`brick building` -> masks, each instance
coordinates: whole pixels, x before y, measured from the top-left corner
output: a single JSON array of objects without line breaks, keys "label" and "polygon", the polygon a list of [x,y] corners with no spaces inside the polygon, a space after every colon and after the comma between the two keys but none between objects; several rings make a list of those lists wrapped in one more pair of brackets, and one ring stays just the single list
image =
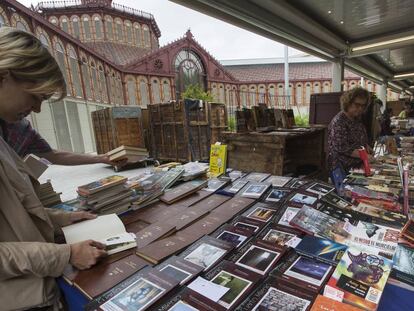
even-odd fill
[{"label": "brick building", "polygon": [[[263,101],[273,106],[280,104],[280,99],[285,100],[283,77],[283,62],[277,59],[263,60],[229,61],[221,63],[211,55],[197,42],[189,31],[181,38],[163,47],[159,47],[160,30],[152,14],[113,3],[109,0],[80,0],[52,1],[40,3],[36,8],[29,9],[15,0],[2,0],[0,4],[0,27],[4,25],[15,27],[35,34],[56,58],[64,73],[68,86],[68,97],[59,102],[45,102],[42,106],[42,112],[31,116],[32,124],[53,147],[78,152],[93,152],[95,147],[90,113],[95,110],[116,105],[136,105],[144,107],[152,103],[164,102],[178,98],[188,85],[198,83],[211,92],[216,101],[224,102],[233,110],[238,106],[250,106]],[[331,63],[299,56],[289,66],[292,95],[290,102],[296,105],[308,105],[310,94],[331,91]],[[346,71],[344,85],[346,89],[358,85],[360,77]],[[375,92],[377,85],[366,80],[366,88]]]}]

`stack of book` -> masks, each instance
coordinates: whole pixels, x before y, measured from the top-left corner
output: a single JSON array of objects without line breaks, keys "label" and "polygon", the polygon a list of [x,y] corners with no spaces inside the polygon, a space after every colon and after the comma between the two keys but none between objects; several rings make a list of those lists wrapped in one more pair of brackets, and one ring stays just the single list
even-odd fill
[{"label": "stack of book", "polygon": [[60,197],[61,193],[58,193],[54,190],[52,185],[50,181],[46,181],[48,182],[39,185],[35,187],[35,190],[37,195],[43,206],[48,207],[49,207],[53,206],[62,202]]},{"label": "stack of book", "polygon": [[113,175],[78,187],[77,191],[83,206],[100,215],[115,213],[119,214],[126,211],[130,207],[131,203],[136,197],[134,191],[126,187],[127,178],[119,175]]},{"label": "stack of book", "polygon": [[405,136],[400,138],[401,140],[401,153],[404,155],[414,155],[414,137],[410,136]]},{"label": "stack of book", "polygon": [[148,158],[149,154],[147,150],[148,149],[126,146],[123,145],[119,147],[108,152],[107,151],[107,156],[109,156],[110,161],[118,162],[123,160],[126,159],[128,163],[135,163],[143,160],[147,158]]}]

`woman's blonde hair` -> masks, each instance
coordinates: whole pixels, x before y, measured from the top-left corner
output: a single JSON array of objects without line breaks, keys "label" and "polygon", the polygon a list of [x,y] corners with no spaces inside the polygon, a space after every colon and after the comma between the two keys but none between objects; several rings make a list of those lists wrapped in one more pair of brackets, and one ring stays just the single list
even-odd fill
[{"label": "woman's blonde hair", "polygon": [[16,80],[22,82],[29,82],[33,83],[33,87],[27,88],[26,91],[30,93],[49,97],[56,93],[59,100],[65,97],[67,93],[65,80],[57,62],[44,45],[36,38],[31,34],[14,28],[6,27],[0,27],[0,76],[5,76],[8,72]]}]

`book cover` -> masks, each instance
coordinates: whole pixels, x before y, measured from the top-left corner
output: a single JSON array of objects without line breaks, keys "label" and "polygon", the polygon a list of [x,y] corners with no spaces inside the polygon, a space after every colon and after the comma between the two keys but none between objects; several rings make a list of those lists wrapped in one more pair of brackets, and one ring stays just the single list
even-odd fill
[{"label": "book cover", "polygon": [[166,191],[160,198],[161,201],[168,204],[171,204],[203,188],[207,185],[207,181],[203,180],[192,180],[194,181],[189,181],[182,184],[174,188],[172,188]]},{"label": "book cover", "polygon": [[84,294],[90,299],[92,299],[100,295],[143,268],[150,264],[135,254],[130,255],[113,262],[107,263],[99,263],[88,270],[77,271],[73,281],[74,285]]},{"label": "book cover", "polygon": [[284,186],[294,189],[296,189],[304,187],[309,183],[309,181],[297,178],[293,178]]},{"label": "book cover", "polygon": [[257,311],[280,310],[285,310],[287,306],[292,310],[299,311],[304,311],[308,310],[315,296],[315,294],[305,289],[291,286],[288,284],[281,283],[276,277],[267,277],[260,285],[256,287],[255,291],[244,300],[237,309],[239,311]]},{"label": "book cover", "polygon": [[412,242],[414,242],[414,222],[411,218],[406,224],[402,230],[401,232],[401,236],[406,239]]},{"label": "book cover", "polygon": [[222,178],[212,178],[208,180],[207,187],[201,190],[215,192],[220,189],[226,186],[229,182],[229,180],[226,180]]},{"label": "book cover", "polygon": [[398,245],[395,253],[393,257],[393,269],[391,272],[391,277],[400,281],[408,284],[414,287],[414,249],[406,247],[402,245]]},{"label": "book cover", "polygon": [[87,196],[111,187],[127,182],[127,178],[123,176],[116,175],[112,175],[87,184],[78,187],[78,193],[82,195]]},{"label": "book cover", "polygon": [[273,269],[277,263],[283,255],[286,250],[286,247],[279,247],[265,241],[258,239],[254,239],[247,243],[242,247],[236,250],[229,255],[227,259],[233,262],[241,267],[252,271],[261,275],[265,275],[269,273],[271,269]]},{"label": "book cover", "polygon": [[270,174],[265,173],[251,172],[244,178],[248,181],[250,181],[254,183],[258,183],[262,182],[270,176]]},{"label": "book cover", "polygon": [[210,162],[209,169],[211,176],[216,177],[222,175],[226,172],[227,158],[227,145],[217,144],[213,144],[215,145],[211,145],[210,152]]},{"label": "book cover", "polygon": [[286,205],[286,207],[284,211],[282,211],[282,212],[276,221],[277,221],[277,224],[289,227],[293,227],[290,224],[290,222],[297,213],[299,212],[300,208]]},{"label": "book cover", "polygon": [[359,222],[358,225],[352,228],[350,237],[344,243],[344,244],[358,248],[360,248],[371,252],[388,258],[392,258],[396,250],[400,231],[393,228],[365,222]]},{"label": "book cover", "polygon": [[293,189],[287,188],[274,188],[272,189],[271,189],[266,198],[265,201],[268,202],[276,203],[282,201],[291,194],[292,190]]},{"label": "book cover", "polygon": [[350,209],[345,209],[337,207],[339,206],[329,204],[321,201],[316,204],[315,209],[326,214],[344,222],[348,222],[354,226],[356,226],[357,225],[359,221],[366,221],[371,222],[373,218],[367,215]]},{"label": "book cover", "polygon": [[236,227],[245,229],[252,230],[255,234],[261,231],[266,224],[267,223],[261,222],[256,220],[241,216],[238,216],[231,221],[231,224]]},{"label": "book cover", "polygon": [[168,275],[172,278],[176,279],[180,285],[187,283],[202,272],[203,268],[184,259],[176,256],[173,256],[168,259],[164,261],[160,264],[154,267],[156,269]]},{"label": "book cover", "polygon": [[224,190],[230,193],[235,194],[239,192],[242,188],[246,186],[247,183],[249,183],[249,181],[244,179],[238,179]]},{"label": "book cover", "polygon": [[51,163],[45,159],[39,157],[33,154],[29,154],[25,156],[23,160],[29,168],[33,176],[37,179],[44,173]]},{"label": "book cover", "polygon": [[323,196],[334,190],[335,188],[331,186],[320,182],[315,182],[317,183],[314,183],[307,188],[306,187],[306,191],[312,193],[316,194],[320,196]]},{"label": "book cover", "polygon": [[265,183],[258,183],[252,182],[254,183],[249,183],[241,194],[242,197],[246,197],[256,199],[258,199],[269,189],[270,185],[271,184]]},{"label": "book cover", "polygon": [[344,199],[339,196],[333,192],[330,192],[321,198],[322,201],[332,205],[337,206],[340,208],[344,209],[348,208],[352,208],[352,203],[351,203]]},{"label": "book cover", "polygon": [[367,310],[376,310],[386,283],[392,268],[392,261],[387,258],[353,248],[348,248],[325,287],[323,295],[329,298],[342,302]]},{"label": "book cover", "polygon": [[323,261],[327,262],[334,265],[337,265],[348,247],[342,244],[334,242],[334,241],[313,236],[307,235],[303,237],[301,242],[297,245],[295,249],[298,253]]},{"label": "book cover", "polygon": [[223,222],[227,222],[228,221],[251,206],[255,201],[255,200],[250,198],[238,197],[236,196],[227,201],[216,208],[213,212],[214,214],[222,216]]},{"label": "book cover", "polygon": [[264,181],[270,183],[274,187],[284,187],[292,178],[293,177],[279,176],[275,176],[273,175],[269,177]]},{"label": "book cover", "polygon": [[326,283],[334,269],[333,265],[316,259],[300,255],[292,251],[289,256],[285,256],[283,261],[279,262],[276,268],[272,271],[271,275],[274,276],[283,283],[288,284],[295,288],[304,288],[315,293],[319,293],[321,289]]},{"label": "book cover", "polygon": [[313,303],[311,308],[310,311],[360,311],[361,309],[357,307],[352,306],[329,298],[319,294]]},{"label": "book cover", "polygon": [[254,205],[247,210],[242,214],[242,216],[259,221],[266,222],[264,223],[271,221],[271,219],[275,216],[277,212],[278,206],[273,205],[266,203],[259,202]]},{"label": "book cover", "polygon": [[297,192],[292,193],[289,198],[286,199],[287,203],[294,206],[301,207],[304,205],[311,206],[315,206],[318,199],[318,197],[316,194],[304,191],[295,191]]},{"label": "book cover", "polygon": [[144,269],[130,277],[102,295],[96,298],[86,306],[85,310],[92,310],[99,306],[99,310],[110,311],[121,311],[130,310],[139,311],[148,309],[149,307],[179,284],[180,283],[166,274],[149,267],[148,269]]},{"label": "book cover", "polygon": [[203,276],[211,282],[230,289],[216,302],[230,311],[233,309],[251,292],[261,279],[261,275],[251,271],[244,269],[233,263],[228,261],[222,261]]},{"label": "book cover", "polygon": [[387,210],[379,208],[376,207],[366,203],[365,203],[360,202],[356,207],[355,205],[352,209],[361,213],[369,215],[378,219],[380,219],[385,223],[397,228],[401,228],[406,224],[407,220],[407,216]]},{"label": "book cover", "polygon": [[234,247],[231,243],[227,242],[207,236],[205,236],[193,244],[178,256],[197,265],[202,267],[204,271],[208,270],[230,252]]},{"label": "book cover", "polygon": [[309,234],[314,235],[318,235],[325,238],[332,240],[339,243],[344,243],[350,236],[349,229],[350,231],[350,226],[346,225],[348,224],[321,212],[311,207],[304,205],[292,219],[290,222],[291,225]]},{"label": "book cover", "polygon": [[244,244],[246,242],[252,237],[254,233],[253,229],[250,229],[238,227],[231,225],[226,224],[215,231],[211,236],[218,239],[228,242],[234,245],[235,248],[237,248]]},{"label": "book cover", "polygon": [[286,242],[287,242],[293,238],[298,236],[302,236],[302,232],[296,229],[272,223],[270,223],[257,235],[257,239],[258,238],[275,245],[278,247],[284,247]]}]

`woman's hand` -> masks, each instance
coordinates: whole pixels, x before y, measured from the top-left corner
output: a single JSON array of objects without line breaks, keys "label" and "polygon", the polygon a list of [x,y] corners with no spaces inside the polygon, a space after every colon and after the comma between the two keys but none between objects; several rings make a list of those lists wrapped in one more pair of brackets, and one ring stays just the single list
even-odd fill
[{"label": "woman's hand", "polygon": [[97,263],[99,259],[107,255],[107,253],[105,250],[105,245],[99,242],[91,240],[85,241],[69,245],[71,249],[70,264],[80,270],[88,269]]},{"label": "woman's hand", "polygon": [[77,212],[71,212],[71,214],[70,219],[72,224],[80,221],[94,219],[98,216],[97,215],[90,212],[83,211],[79,211]]}]

